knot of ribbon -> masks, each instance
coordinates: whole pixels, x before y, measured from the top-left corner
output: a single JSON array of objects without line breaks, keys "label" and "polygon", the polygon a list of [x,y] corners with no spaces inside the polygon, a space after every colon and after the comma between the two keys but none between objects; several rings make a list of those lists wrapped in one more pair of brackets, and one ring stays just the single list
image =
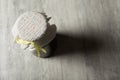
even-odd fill
[{"label": "knot of ribbon", "polygon": [[20,44],[29,45],[29,44],[33,45],[33,46],[35,49],[37,53],[37,56],[40,57],[40,53],[41,51],[46,54],[47,52],[45,49],[40,46],[37,42],[33,41],[27,41],[22,39],[17,36],[15,40],[16,42],[16,43]]}]

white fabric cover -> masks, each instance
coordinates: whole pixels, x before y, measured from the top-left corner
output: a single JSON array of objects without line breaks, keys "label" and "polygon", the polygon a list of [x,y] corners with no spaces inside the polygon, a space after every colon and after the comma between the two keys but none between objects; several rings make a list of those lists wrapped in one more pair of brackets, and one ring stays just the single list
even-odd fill
[{"label": "white fabric cover", "polygon": [[[35,41],[37,40],[42,47],[43,47],[49,43],[54,38],[56,34],[56,26],[53,26],[48,23],[46,18],[45,17],[45,16],[38,12],[27,12],[23,14],[16,20],[16,21],[12,29],[12,33],[14,37],[15,40],[16,36],[19,36],[21,39],[29,41]],[[21,48],[25,49],[29,48],[28,49],[33,51],[34,49],[32,45],[25,45],[21,44]]]}]

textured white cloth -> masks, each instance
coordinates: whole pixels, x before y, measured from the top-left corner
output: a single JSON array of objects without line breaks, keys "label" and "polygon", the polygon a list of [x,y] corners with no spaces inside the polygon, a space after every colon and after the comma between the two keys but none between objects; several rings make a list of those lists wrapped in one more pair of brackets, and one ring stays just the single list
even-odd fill
[{"label": "textured white cloth", "polygon": [[[41,46],[43,47],[49,43],[54,38],[56,34],[56,26],[51,26],[47,21],[46,17],[42,14],[38,12],[27,12],[23,14],[16,20],[16,21],[12,29],[12,33],[15,39],[18,35],[21,39],[29,41],[38,41]],[[33,51],[34,49],[35,48],[31,45],[25,45],[21,44],[21,48],[25,49],[29,48],[28,49]]]}]

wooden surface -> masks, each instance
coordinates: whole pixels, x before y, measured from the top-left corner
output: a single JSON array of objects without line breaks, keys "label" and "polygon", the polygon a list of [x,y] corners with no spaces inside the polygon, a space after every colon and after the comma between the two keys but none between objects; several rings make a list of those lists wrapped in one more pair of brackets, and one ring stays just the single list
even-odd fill
[{"label": "wooden surface", "polygon": [[[0,80],[120,80],[120,24],[120,0],[0,0]],[[11,30],[14,23],[18,16],[27,11],[34,11],[45,12],[48,16],[52,17],[51,22],[55,24],[56,25],[58,29],[58,33],[56,37],[57,41],[56,46],[55,45],[53,46],[57,48],[54,48],[55,52],[53,57],[48,58],[44,59],[40,59],[35,56],[28,51],[26,49],[25,51],[20,49],[18,45],[13,42],[13,38],[11,34]]]}]

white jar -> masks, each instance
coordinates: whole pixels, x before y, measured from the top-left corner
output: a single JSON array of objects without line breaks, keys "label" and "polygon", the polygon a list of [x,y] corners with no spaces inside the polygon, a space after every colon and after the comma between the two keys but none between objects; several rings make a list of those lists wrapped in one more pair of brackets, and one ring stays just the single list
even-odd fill
[{"label": "white jar", "polygon": [[[40,45],[40,46],[44,48],[44,47],[50,43],[54,38],[56,34],[56,26],[53,24],[49,24],[46,16],[41,13],[37,12],[27,12],[23,14],[16,20],[16,21],[12,29],[12,33],[14,37],[14,41],[18,35],[19,37],[19,38],[26,41],[32,41],[30,42],[35,41]],[[29,49],[31,51],[35,51],[35,49],[33,45],[29,44],[25,45],[26,44],[20,44],[22,49]]]}]

